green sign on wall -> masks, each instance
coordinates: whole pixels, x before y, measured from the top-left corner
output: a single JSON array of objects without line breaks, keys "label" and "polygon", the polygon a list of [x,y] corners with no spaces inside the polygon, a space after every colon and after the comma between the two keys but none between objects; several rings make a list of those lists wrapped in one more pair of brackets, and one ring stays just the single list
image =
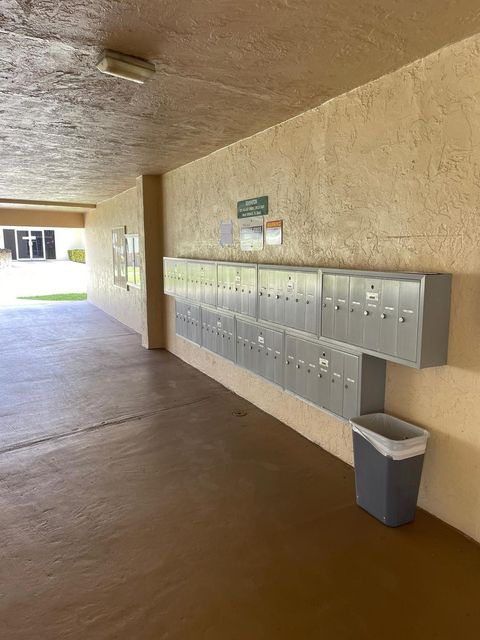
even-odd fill
[{"label": "green sign on wall", "polygon": [[246,218],[254,216],[268,215],[268,196],[260,196],[252,199],[244,200],[237,202],[237,218]]}]

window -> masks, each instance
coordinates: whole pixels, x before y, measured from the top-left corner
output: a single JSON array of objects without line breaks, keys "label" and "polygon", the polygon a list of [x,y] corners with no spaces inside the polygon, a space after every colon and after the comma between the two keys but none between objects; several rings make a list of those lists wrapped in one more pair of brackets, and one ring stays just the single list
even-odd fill
[{"label": "window", "polygon": [[141,281],[141,270],[140,255],[139,238],[138,234],[128,234],[125,236],[126,246],[127,278],[127,282],[129,286],[140,287]]},{"label": "window", "polygon": [[113,267],[114,285],[124,288],[127,287],[126,262],[126,258],[125,227],[118,227],[113,229],[112,230]]}]

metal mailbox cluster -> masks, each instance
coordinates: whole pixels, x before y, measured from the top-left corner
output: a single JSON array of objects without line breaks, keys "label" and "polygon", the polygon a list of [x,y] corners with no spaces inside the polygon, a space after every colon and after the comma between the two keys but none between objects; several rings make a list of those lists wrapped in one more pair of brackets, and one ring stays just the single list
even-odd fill
[{"label": "metal mailbox cluster", "polygon": [[385,359],[418,368],[445,364],[447,355],[451,276],[447,274],[401,274],[245,264],[171,258],[164,258],[164,292],[176,298],[176,330],[177,334],[226,358],[298,396],[339,416],[347,418],[384,409]]},{"label": "metal mailbox cluster", "polygon": [[232,263],[217,263],[217,306],[244,315],[256,318],[257,284],[257,265]]},{"label": "metal mailbox cluster", "polygon": [[258,272],[259,290],[259,306],[258,317],[263,320],[299,330],[314,335],[318,335],[318,309],[319,273],[318,269],[290,268],[279,268],[263,266],[259,266]]},{"label": "metal mailbox cluster", "polygon": [[373,411],[379,411],[379,407],[383,408],[385,384],[385,362],[370,355],[349,353],[332,347],[327,343],[315,342],[287,334],[285,348],[285,388],[305,399],[338,415],[349,418]]},{"label": "metal mailbox cluster", "polygon": [[265,378],[278,385],[283,386],[284,382],[284,333],[278,330],[243,320],[237,317],[236,322],[236,362],[241,366]]},{"label": "metal mailbox cluster", "polygon": [[175,311],[176,315],[176,333],[181,336],[199,345],[202,343],[201,326],[201,308],[197,305],[190,304],[176,299],[176,307]]},{"label": "metal mailbox cluster", "polygon": [[236,353],[235,344],[235,319],[233,315],[229,315],[210,309],[202,308],[201,315],[201,345],[213,352],[234,362]]},{"label": "metal mailbox cluster", "polygon": [[376,354],[380,357],[420,368],[445,364],[447,357],[451,278],[449,274],[379,274],[323,270],[322,281],[321,336],[359,347],[364,351]]}]

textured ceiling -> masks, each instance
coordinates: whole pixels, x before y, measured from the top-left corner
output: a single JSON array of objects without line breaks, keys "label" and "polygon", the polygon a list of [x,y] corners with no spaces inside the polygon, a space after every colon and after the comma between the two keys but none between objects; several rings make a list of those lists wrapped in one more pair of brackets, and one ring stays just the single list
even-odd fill
[{"label": "textured ceiling", "polygon": [[[479,2],[468,0],[190,0],[61,0],[0,0],[0,197],[9,198],[97,202],[133,185],[136,175],[164,172],[263,129],[395,69],[442,46],[480,31]],[[151,59],[157,66],[157,75],[143,86],[99,74],[94,65],[103,47]]]}]

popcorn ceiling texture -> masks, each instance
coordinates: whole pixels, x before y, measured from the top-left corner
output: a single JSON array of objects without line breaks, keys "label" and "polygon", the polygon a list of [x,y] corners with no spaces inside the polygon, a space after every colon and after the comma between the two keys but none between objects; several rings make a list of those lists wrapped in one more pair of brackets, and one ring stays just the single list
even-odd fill
[{"label": "popcorn ceiling texture", "polygon": [[[480,229],[477,216],[480,193],[480,37],[476,36],[444,49],[391,74],[334,99],[317,108],[164,176],[165,255],[259,262],[393,270],[445,271],[454,273],[448,366],[418,371],[389,363],[387,373],[386,411],[430,429],[431,435],[420,494],[420,505],[480,541]],[[223,360],[174,336],[173,301],[168,299],[168,349],[350,463],[352,459],[350,434],[347,425],[296,399]],[[256,253],[241,253],[238,244],[238,224],[235,219],[235,248],[221,248],[218,242],[220,221],[234,218],[237,200],[263,194],[270,196],[270,219],[284,219],[285,244]]]},{"label": "popcorn ceiling texture", "polygon": [[[197,2],[138,0],[2,0],[0,8],[0,197],[97,203],[131,186],[139,174],[160,174],[265,128],[396,69],[439,48],[480,31],[480,17],[477,0],[288,0],[204,0]],[[103,47],[150,59],[158,67],[155,77],[142,86],[100,74],[95,66]]]}]

